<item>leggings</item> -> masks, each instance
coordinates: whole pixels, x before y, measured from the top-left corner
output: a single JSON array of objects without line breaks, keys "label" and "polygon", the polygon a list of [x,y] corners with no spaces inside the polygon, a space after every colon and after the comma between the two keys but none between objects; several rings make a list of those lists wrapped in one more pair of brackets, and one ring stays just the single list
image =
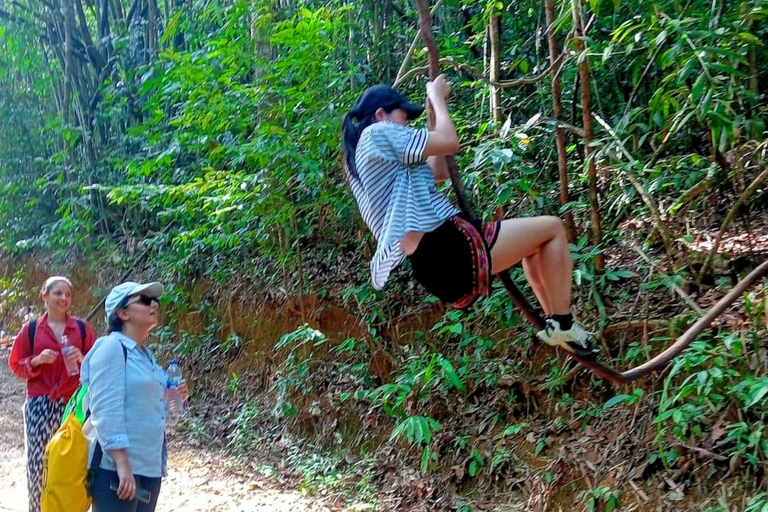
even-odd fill
[{"label": "leggings", "polygon": [[47,396],[40,396],[27,399],[24,405],[23,414],[25,429],[25,450],[27,462],[28,508],[29,512],[40,512],[41,504],[43,461],[44,452],[47,444],[60,425],[66,402],[62,399],[51,402]]},{"label": "leggings", "polygon": [[156,507],[162,479],[146,477],[139,475],[134,475],[137,487],[150,491],[150,503],[144,503],[135,498],[131,500],[123,500],[118,497],[116,491],[109,488],[112,482],[119,483],[117,472],[99,468],[96,472],[90,489],[92,496],[92,512],[154,512]]}]

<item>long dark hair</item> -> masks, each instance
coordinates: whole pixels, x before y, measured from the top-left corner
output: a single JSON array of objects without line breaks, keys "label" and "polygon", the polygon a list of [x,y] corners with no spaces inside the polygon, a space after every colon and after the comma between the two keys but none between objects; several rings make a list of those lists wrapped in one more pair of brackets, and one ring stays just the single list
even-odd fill
[{"label": "long dark hair", "polygon": [[[354,179],[359,180],[359,176],[355,165],[356,149],[362,132],[369,126],[376,122],[375,111],[361,118],[357,110],[357,106],[344,116],[342,126],[342,146],[344,157],[349,173]],[[386,113],[390,113],[398,107],[394,105],[392,106],[384,106],[382,107]]]}]

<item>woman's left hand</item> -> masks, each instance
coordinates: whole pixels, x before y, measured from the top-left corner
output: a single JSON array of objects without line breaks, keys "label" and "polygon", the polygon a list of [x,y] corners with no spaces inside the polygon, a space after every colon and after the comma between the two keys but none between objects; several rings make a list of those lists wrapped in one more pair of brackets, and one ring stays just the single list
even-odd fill
[{"label": "woman's left hand", "polygon": [[178,387],[177,386],[177,391],[184,402],[186,404],[189,400],[189,396],[190,394],[185,380],[182,380]]},{"label": "woman's left hand", "polygon": [[66,355],[64,356],[68,361],[73,362],[78,364],[78,365],[82,363],[84,357],[80,349],[74,346],[70,346],[68,350]]}]

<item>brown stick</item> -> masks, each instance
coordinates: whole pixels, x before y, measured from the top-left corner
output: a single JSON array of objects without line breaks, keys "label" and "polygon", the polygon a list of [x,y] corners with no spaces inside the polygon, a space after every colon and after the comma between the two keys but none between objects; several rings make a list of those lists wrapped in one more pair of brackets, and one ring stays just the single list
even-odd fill
[{"label": "brown stick", "polygon": [[130,26],[131,22],[132,19],[135,13],[140,0],[133,0],[133,1],[130,6],[129,9],[128,13],[126,17],[126,26]]},{"label": "brown stick", "polygon": [[[452,67],[457,71],[462,71],[470,73],[485,83],[489,85],[504,89],[519,87],[525,85],[533,85],[541,81],[551,73],[552,69],[551,67],[543,71],[538,75],[535,76],[497,82],[493,81],[477,68],[467,64],[458,62],[451,57],[445,57],[438,60],[440,64]],[[413,76],[420,73],[424,73],[429,71],[429,66],[420,66],[412,69],[405,73],[394,82],[393,87],[400,85],[405,82]],[[561,54],[560,59],[564,58]]]},{"label": "brown stick", "polygon": [[490,61],[489,70],[491,85],[489,86],[490,90],[490,108],[492,121],[498,125],[501,121],[502,114],[501,107],[501,89],[496,85],[492,85],[498,83],[501,75],[501,54],[500,31],[500,15],[496,7],[496,3],[492,2],[490,6],[489,23],[488,33],[490,50]]},{"label": "brown stick", "polygon": [[[588,172],[591,227],[591,241],[596,248],[602,244],[602,231],[598,200],[596,164],[593,155],[595,150],[592,145],[594,129],[592,120],[590,74],[583,27],[578,0],[572,0],[572,13],[574,33],[574,38],[576,42],[577,50],[580,55],[579,75],[581,94],[582,119],[585,133],[584,142],[584,149]],[[602,272],[604,266],[604,260],[601,252],[594,256],[595,271]]]},{"label": "brown stick", "polygon": [[95,90],[93,95],[89,103],[89,107],[91,111],[95,110],[101,98],[101,86],[111,72],[113,65],[116,61],[116,57],[112,57],[106,64],[102,69],[100,74],[96,82]]},{"label": "brown stick", "polygon": [[756,281],[768,272],[768,260],[766,260],[735,286],[683,334],[678,339],[675,343],[651,360],[640,366],[620,374],[621,381],[626,382],[634,380],[665,367],[669,361],[681,353],[702,332],[707,329],[714,320],[720,315],[734,302]]},{"label": "brown stick", "polygon": [[[665,245],[665,250],[670,258],[674,258],[674,247],[671,234],[668,227],[661,216],[659,208],[652,196],[648,195],[645,191],[641,182],[627,166],[622,170],[630,182],[636,190],[650,211],[654,226],[658,230],[661,235]],[[593,114],[594,118],[608,133],[615,142],[619,150],[628,160],[630,164],[638,163],[638,160],[631,155],[610,125],[597,114]]]},{"label": "brown stick", "polygon": [[80,31],[82,34],[83,41],[86,51],[94,66],[99,71],[103,68],[106,62],[103,56],[99,52],[92,39],[85,15],[81,0],[75,0],[75,5],[80,25]]},{"label": "brown stick", "polygon": [[752,182],[740,196],[723,221],[713,246],[709,252],[706,258],[699,275],[699,281],[707,274],[712,264],[714,257],[718,250],[723,237],[741,207],[747,200],[768,177],[768,165]]},{"label": "brown stick", "polygon": [[[414,0],[418,8],[420,15],[421,34],[428,52],[430,77],[434,79],[440,74],[440,62],[432,30],[431,15],[425,0]],[[507,272],[501,274],[501,278],[516,304],[530,321],[537,321],[543,326],[543,320],[512,282]],[[451,179],[453,189],[457,197],[461,210],[473,218],[475,217],[461,183],[455,159],[451,156],[446,158],[447,164]]]},{"label": "brown stick", "polygon": [[[421,38],[420,26],[410,45],[405,57],[402,62],[393,85],[395,87],[402,82],[402,78],[405,73],[406,68],[412,57],[416,47]],[[429,14],[434,15],[436,11],[440,8],[444,1],[445,0],[438,0],[432,8]]]},{"label": "brown stick", "polygon": [[[559,122],[555,129],[556,133],[556,145],[558,157],[558,170],[560,186],[560,201],[562,207],[569,202],[568,186],[566,142],[564,129],[559,124],[563,119],[563,113],[561,97],[562,93],[560,73],[560,62],[559,53],[555,31],[555,11],[554,0],[545,0],[545,4],[547,28],[547,36],[549,51],[550,68],[552,72],[552,94],[554,118]],[[572,213],[569,209],[564,215],[567,234],[569,242],[576,244],[576,228]]]},{"label": "brown stick", "polygon": [[[420,13],[420,33],[428,50],[429,74],[433,81],[440,73],[440,63],[432,29],[432,17],[425,0],[415,0]],[[457,196],[460,208],[471,216],[474,217],[468,200],[459,179],[457,165],[452,155],[446,158],[447,165],[451,178],[453,189]]]}]

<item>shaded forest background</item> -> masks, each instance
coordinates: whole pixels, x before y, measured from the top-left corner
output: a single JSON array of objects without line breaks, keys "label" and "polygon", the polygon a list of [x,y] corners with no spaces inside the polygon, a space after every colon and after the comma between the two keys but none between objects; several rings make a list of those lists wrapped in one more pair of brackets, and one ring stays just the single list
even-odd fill
[{"label": "shaded forest background", "polygon": [[[196,383],[199,405],[185,425],[190,442],[219,443],[238,454],[271,453],[278,470],[299,475],[304,489],[354,505],[407,510],[567,510],[572,502],[584,510],[768,511],[768,405],[768,350],[765,285],[756,287],[665,371],[630,386],[612,387],[537,346],[501,288],[468,312],[446,311],[399,271],[384,293],[370,288],[367,263],[374,248],[343,179],[339,146],[340,118],[367,85],[394,82],[414,100],[423,99],[426,65],[413,3],[403,0],[250,0],[1,0],[0,7],[0,244],[4,271],[0,301],[4,329],[19,327],[18,305],[33,303],[35,279],[48,270],[77,275],[92,306],[123,270],[145,257],[137,273],[169,283],[165,326],[158,335],[160,352],[181,354]],[[442,64],[454,87],[451,105],[462,142],[460,172],[471,200],[485,218],[545,214],[562,215],[572,242],[577,313],[599,334],[615,367],[631,367],[661,349],[768,253],[766,112],[768,0],[691,0],[489,1],[441,0],[431,5]]]}]

